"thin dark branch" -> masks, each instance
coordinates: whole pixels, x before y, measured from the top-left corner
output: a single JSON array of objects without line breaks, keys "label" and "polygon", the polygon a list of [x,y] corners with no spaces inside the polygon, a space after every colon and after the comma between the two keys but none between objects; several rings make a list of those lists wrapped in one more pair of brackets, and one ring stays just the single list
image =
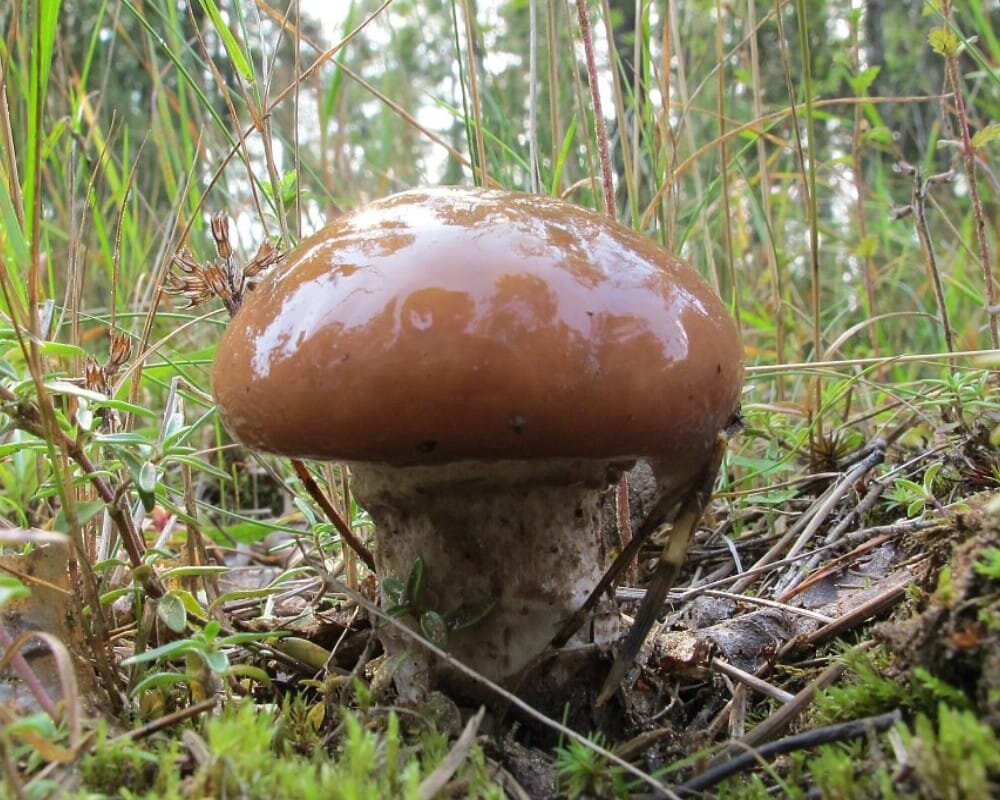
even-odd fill
[{"label": "thin dark branch", "polygon": [[770,757],[832,742],[854,739],[864,736],[870,731],[879,732],[886,731],[901,720],[901,713],[897,710],[889,713],[831,725],[787,737],[742,754],[703,773],[678,787],[675,791],[681,796],[704,792],[727,778],[744,771]]},{"label": "thin dark branch", "polygon": [[374,559],[370,550],[355,536],[350,527],[334,507],[313,477],[303,462],[292,458],[291,463],[297,475],[311,496],[337,530],[343,540],[362,560],[371,571],[376,572]]}]

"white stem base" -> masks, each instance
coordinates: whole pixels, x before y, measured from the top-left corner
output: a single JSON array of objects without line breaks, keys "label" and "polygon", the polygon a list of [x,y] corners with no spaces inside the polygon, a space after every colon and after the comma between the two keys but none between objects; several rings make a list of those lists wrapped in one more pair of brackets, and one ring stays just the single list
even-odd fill
[{"label": "white stem base", "polygon": [[[564,460],[555,462],[461,462],[439,466],[399,467],[365,464],[352,464],[354,492],[376,522],[376,561],[380,577],[393,576],[404,582],[418,557],[424,561],[424,581],[418,604],[420,612],[433,611],[448,619],[491,600],[496,604],[482,620],[448,635],[447,649],[456,658],[492,680],[504,683],[516,677],[542,652],[563,622],[583,604],[608,564],[608,553],[599,528],[599,500],[619,466],[601,462]],[[413,650],[413,656],[396,675],[397,685],[415,680],[430,662],[415,651],[419,647],[385,627],[379,635],[390,656]],[[594,638],[605,644],[618,635],[617,616],[594,627]]]}]

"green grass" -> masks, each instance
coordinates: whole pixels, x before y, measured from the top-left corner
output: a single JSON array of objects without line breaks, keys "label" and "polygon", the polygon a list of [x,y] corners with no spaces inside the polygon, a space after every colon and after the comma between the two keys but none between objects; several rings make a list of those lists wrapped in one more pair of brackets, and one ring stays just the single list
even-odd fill
[{"label": "green grass", "polygon": [[[336,800],[380,800],[387,797],[413,799],[423,797],[421,785],[447,753],[447,737],[423,726],[404,730],[395,713],[365,718],[349,713],[340,713],[342,737],[333,759],[323,747],[317,730],[324,717],[322,705],[316,706],[298,722],[299,731],[289,730],[296,715],[287,709],[261,709],[247,704],[231,705],[197,731],[189,731],[190,740],[201,742],[207,756],[191,773],[188,754],[177,739],[134,742],[126,736],[112,737],[104,725],[98,727],[88,753],[79,761],[80,788],[72,789],[52,781],[39,781],[28,797],[41,797],[54,791],[59,797],[87,799],[140,797],[173,800],[188,797],[240,797],[249,800],[329,798]],[[486,776],[481,751],[475,747],[458,776],[464,796],[484,799],[503,797]],[[5,800],[16,796],[1,784],[0,795]]]}]

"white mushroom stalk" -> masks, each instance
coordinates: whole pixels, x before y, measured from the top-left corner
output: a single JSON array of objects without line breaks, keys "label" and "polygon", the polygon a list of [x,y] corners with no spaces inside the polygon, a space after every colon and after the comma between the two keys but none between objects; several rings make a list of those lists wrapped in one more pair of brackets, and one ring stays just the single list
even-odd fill
[{"label": "white mushroom stalk", "polygon": [[[376,520],[376,561],[383,580],[383,604],[388,607],[405,607],[409,618],[457,658],[495,682],[513,680],[541,654],[562,623],[583,604],[609,560],[600,528],[600,499],[616,469],[606,462],[562,460],[556,461],[467,461],[432,467],[405,467],[365,464],[351,465],[356,495]],[[617,615],[608,613],[594,629],[597,643],[611,642],[618,632]],[[412,646],[387,631],[382,636],[390,652],[397,653]],[[415,567],[423,570],[419,578],[409,581]]]}]

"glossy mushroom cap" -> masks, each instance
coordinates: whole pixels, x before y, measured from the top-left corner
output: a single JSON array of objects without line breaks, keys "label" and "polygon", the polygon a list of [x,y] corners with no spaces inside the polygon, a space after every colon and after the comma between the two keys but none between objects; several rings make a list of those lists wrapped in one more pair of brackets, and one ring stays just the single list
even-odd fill
[{"label": "glossy mushroom cap", "polygon": [[245,301],[219,344],[213,374],[214,393],[226,428],[247,446],[298,457],[403,464],[432,464],[469,459],[607,458],[650,457],[700,461],[737,407],[742,371],[742,353],[737,331],[724,305],[693,270],[652,241],[600,215],[559,200],[485,189],[442,188],[407,191],[375,202],[341,218],[303,242]]}]

